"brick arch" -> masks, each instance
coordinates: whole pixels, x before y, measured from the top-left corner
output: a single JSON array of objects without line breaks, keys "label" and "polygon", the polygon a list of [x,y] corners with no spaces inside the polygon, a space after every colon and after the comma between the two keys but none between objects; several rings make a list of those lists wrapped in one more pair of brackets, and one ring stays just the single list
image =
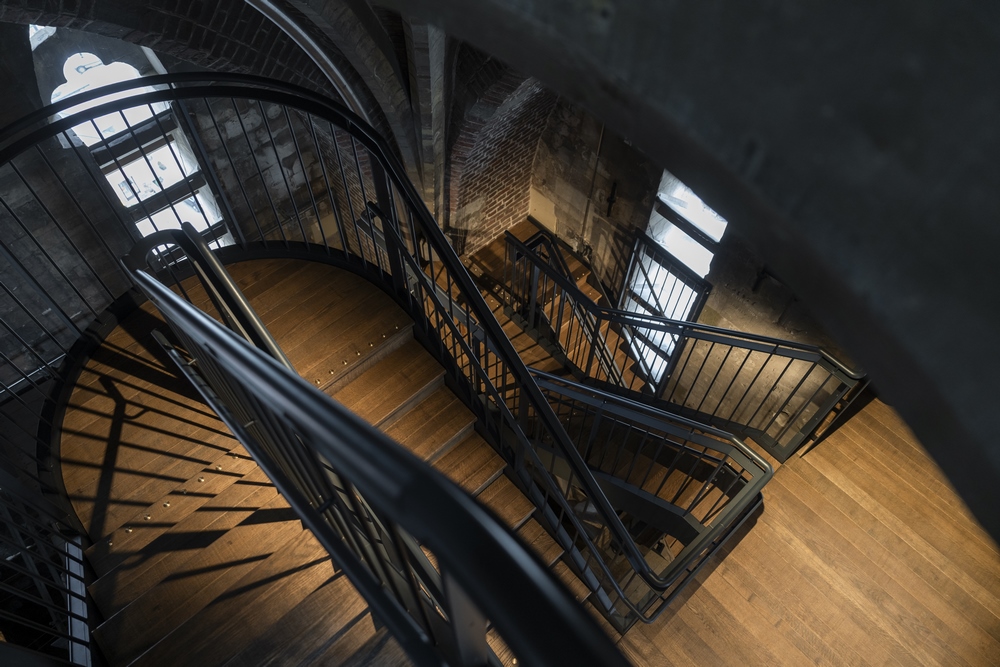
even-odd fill
[{"label": "brick arch", "polygon": [[[467,255],[475,252],[505,230],[526,218],[529,207],[531,174],[538,141],[558,97],[534,79],[524,79],[511,93],[500,100],[509,79],[502,77],[490,90],[496,92],[496,96],[484,95],[484,105],[500,101],[474,134],[474,141],[456,141],[456,147],[465,153],[451,156],[455,199],[455,209],[450,221],[450,231],[459,253]],[[479,121],[467,120],[466,126],[473,129]],[[456,158],[461,159],[460,168],[456,168]]]},{"label": "brick arch", "polygon": [[[242,0],[218,0],[186,3],[173,0],[141,0],[125,3],[102,0],[74,3],[52,3],[45,0],[0,0],[0,22],[46,25],[90,32],[147,47],[209,70],[258,75],[310,88],[338,100],[342,98],[303,50],[279,28]],[[365,107],[372,124],[387,139],[394,140],[398,137],[385,111],[360,74],[334,42],[327,36],[319,35],[323,45]],[[408,167],[412,160],[396,141],[397,150]]]}]

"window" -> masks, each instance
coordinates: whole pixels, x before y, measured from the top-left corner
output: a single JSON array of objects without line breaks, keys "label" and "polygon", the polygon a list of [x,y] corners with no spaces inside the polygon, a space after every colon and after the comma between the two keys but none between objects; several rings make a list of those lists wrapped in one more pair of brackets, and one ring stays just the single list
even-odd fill
[{"label": "window", "polygon": [[31,50],[34,51],[39,45],[56,32],[56,27],[46,27],[35,25],[29,25],[29,39]]},{"label": "window", "polygon": [[[710,270],[715,248],[725,233],[727,221],[712,210],[694,193],[669,172],[664,171],[657,192],[657,199],[648,223],[646,235],[637,238],[629,271],[619,303],[620,309],[639,314],[678,320],[696,321],[711,287],[705,280]],[[670,367],[678,336],[660,330],[635,327],[631,331],[630,344],[641,369],[652,384],[658,384]]]},{"label": "window", "polygon": [[657,202],[651,215],[647,233],[672,255],[701,277],[707,276],[714,256],[714,247],[722,238],[728,225],[727,221],[710,208],[689,188],[668,172],[664,171],[657,193]]},{"label": "window", "polygon": [[[213,245],[227,245],[232,242],[225,231],[220,210],[205,180],[195,153],[168,103],[161,102],[137,106],[101,116],[73,127],[72,132],[89,150],[121,204],[128,210],[137,229],[142,236],[167,228],[180,228],[182,222],[190,222],[197,230],[211,237]],[[66,81],[52,93],[53,102],[109,84],[139,78],[139,71],[129,64],[117,62],[106,65],[93,53],[76,53],[68,58],[63,69]],[[63,117],[115,100],[152,91],[152,87],[144,87],[116,93],[72,107],[59,115]]]}]

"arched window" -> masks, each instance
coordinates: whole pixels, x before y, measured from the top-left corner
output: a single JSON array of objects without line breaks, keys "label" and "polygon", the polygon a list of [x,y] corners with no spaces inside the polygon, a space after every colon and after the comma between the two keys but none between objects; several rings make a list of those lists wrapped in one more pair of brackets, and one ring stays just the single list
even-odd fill
[{"label": "arched window", "polygon": [[[75,125],[71,131],[89,150],[120,202],[128,211],[142,237],[166,228],[179,228],[182,222],[189,222],[214,243],[224,245],[231,241],[225,233],[219,208],[207,185],[197,158],[174,110],[165,101],[149,104],[140,104]],[[129,64],[118,62],[106,64],[95,54],[82,52],[71,55],[64,64],[63,71],[66,81],[52,92],[51,101],[55,102],[89,90],[115,83],[140,78],[139,70]],[[112,94],[79,104],[58,115],[65,117],[113,101],[153,91],[151,86]]]}]

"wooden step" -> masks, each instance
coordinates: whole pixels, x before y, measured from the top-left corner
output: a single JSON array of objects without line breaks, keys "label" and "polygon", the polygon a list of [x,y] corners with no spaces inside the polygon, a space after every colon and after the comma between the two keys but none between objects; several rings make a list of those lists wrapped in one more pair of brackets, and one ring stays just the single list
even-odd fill
[{"label": "wooden step", "polygon": [[223,537],[197,552],[186,567],[175,569],[158,584],[107,620],[94,631],[94,635],[111,663],[128,663],[150,648],[161,638],[197,613],[303,530],[300,522],[282,497],[276,496],[272,501],[227,531]]},{"label": "wooden step", "polygon": [[426,398],[411,409],[386,430],[386,434],[425,461],[432,461],[440,457],[468,435],[476,418],[455,395],[449,388],[443,386],[438,388]]},{"label": "wooden step", "polygon": [[477,496],[477,500],[488,507],[508,526],[516,531],[524,524],[535,510],[534,505],[529,501],[506,475],[501,475]]},{"label": "wooden step", "polygon": [[259,468],[252,471],[153,541],[124,560],[120,565],[97,580],[88,589],[99,608],[108,617],[116,613],[164,579],[183,567],[228,531],[274,500],[277,492]]},{"label": "wooden step", "polygon": [[473,433],[435,462],[434,467],[471,494],[476,495],[499,477],[505,466],[504,460],[477,434]]},{"label": "wooden step", "polygon": [[358,643],[359,647],[375,630],[368,609],[367,603],[355,590],[345,575],[339,574],[329,579],[289,611],[265,633],[254,637],[244,637],[244,647],[224,664],[230,667],[253,665],[260,667],[307,663],[313,657],[320,655],[334,643],[353,631],[362,633],[363,637]]},{"label": "wooden step", "polygon": [[394,417],[402,415],[412,405],[416,404],[436,388],[445,372],[417,341],[411,340],[391,353],[342,389],[333,394],[333,398],[359,416],[375,426],[388,425]]},{"label": "wooden step", "polygon": [[155,667],[161,665],[220,665],[246,646],[247,637],[267,636],[276,624],[299,603],[335,574],[327,552],[309,531],[302,531],[192,617],[164,637],[135,661],[134,666]]},{"label": "wooden step", "polygon": [[85,553],[91,565],[99,576],[103,576],[204,505],[258,466],[242,447],[238,447],[197,473],[157,501],[137,511],[117,529],[87,549]]},{"label": "wooden step", "polygon": [[517,532],[518,536],[534,551],[538,554],[545,565],[551,567],[564,551],[537,520],[531,517]]}]

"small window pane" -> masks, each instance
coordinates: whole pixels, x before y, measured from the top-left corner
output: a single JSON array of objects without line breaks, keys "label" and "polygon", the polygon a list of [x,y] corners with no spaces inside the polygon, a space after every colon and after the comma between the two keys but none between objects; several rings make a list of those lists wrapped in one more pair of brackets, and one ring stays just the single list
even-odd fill
[{"label": "small window pane", "polygon": [[716,242],[720,241],[728,225],[727,221],[710,208],[691,190],[670,173],[665,170],[658,189],[659,199]]},{"label": "small window pane", "polygon": [[141,220],[136,223],[141,235],[147,236],[157,231],[168,229],[180,229],[182,222],[190,222],[197,231],[202,232],[221,220],[221,215],[212,197],[204,195],[200,192],[196,192],[196,197],[190,197],[153,214],[148,218]]},{"label": "small window pane", "polygon": [[151,151],[147,151],[145,157],[140,154],[137,158],[105,176],[117,194],[122,204],[128,207],[136,205],[139,200],[144,200],[179,182],[197,170],[197,165],[174,146],[168,144]]},{"label": "small window pane", "polygon": [[655,240],[671,254],[703,279],[709,272],[714,254],[690,236],[657,213],[653,211],[649,222],[648,235]]}]

